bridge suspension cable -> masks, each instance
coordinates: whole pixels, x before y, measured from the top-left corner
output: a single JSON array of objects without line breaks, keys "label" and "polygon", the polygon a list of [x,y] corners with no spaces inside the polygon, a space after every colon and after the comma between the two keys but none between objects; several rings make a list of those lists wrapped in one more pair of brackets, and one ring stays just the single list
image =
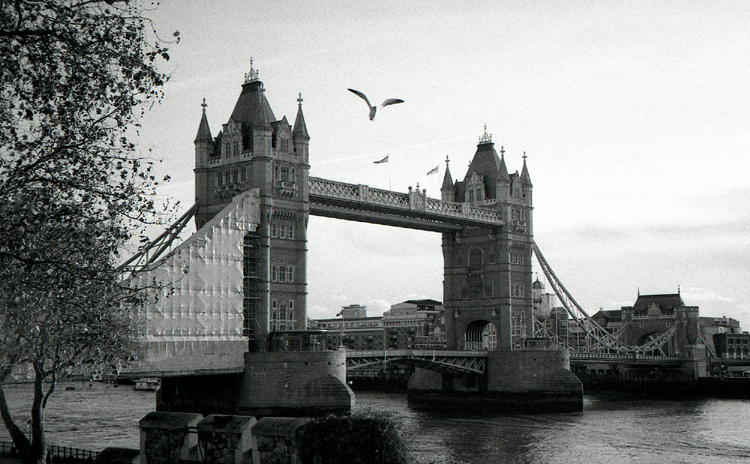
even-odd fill
[{"label": "bridge suspension cable", "polygon": [[196,203],[184,214],[172,224],[161,234],[155,239],[146,244],[134,255],[119,266],[118,269],[123,272],[129,271],[133,273],[137,272],[154,263],[166,250],[170,248],[175,239],[178,238],[180,232],[186,227],[197,211],[198,204]]},{"label": "bridge suspension cable", "polygon": [[[625,344],[620,337],[626,331],[627,325],[613,333],[609,332],[588,315],[584,309],[580,306],[556,275],[547,261],[544,257],[536,243],[532,243],[532,248],[546,278],[568,314],[593,342],[587,349],[591,351],[612,350],[618,353],[647,353],[659,349],[671,339],[677,331],[681,322],[678,318],[670,328],[642,345],[637,346]],[[541,321],[534,321],[538,323],[535,332],[544,333],[557,345],[566,345],[560,338],[550,333]]]}]

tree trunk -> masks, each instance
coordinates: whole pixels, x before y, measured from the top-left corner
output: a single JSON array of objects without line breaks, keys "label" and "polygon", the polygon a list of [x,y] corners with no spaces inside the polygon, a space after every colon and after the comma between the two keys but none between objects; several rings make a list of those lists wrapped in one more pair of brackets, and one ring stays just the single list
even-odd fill
[{"label": "tree trunk", "polygon": [[34,394],[31,412],[31,425],[30,438],[26,435],[13,419],[4,393],[4,385],[0,381],[0,416],[13,441],[15,447],[20,457],[22,464],[46,464],[47,450],[46,437],[44,432],[43,395],[44,378],[43,373],[35,368]]},{"label": "tree trunk", "polygon": [[47,450],[46,437],[44,431],[44,380],[45,376],[42,366],[35,366],[34,395],[31,410],[31,447],[28,459],[22,458],[23,464],[45,464],[46,460]]},{"label": "tree trunk", "polygon": [[0,383],[0,415],[2,418],[3,422],[11,437],[16,448],[21,456],[26,456],[30,455],[31,447],[29,440],[24,433],[16,424],[11,415],[4,393],[4,386]]}]

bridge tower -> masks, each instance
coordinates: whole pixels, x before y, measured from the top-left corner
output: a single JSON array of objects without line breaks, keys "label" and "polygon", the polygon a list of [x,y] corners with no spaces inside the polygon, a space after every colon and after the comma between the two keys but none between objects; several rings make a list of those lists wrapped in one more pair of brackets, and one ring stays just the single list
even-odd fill
[{"label": "bridge tower", "polygon": [[446,170],[441,191],[442,200],[499,210],[505,223],[504,227],[490,229],[465,226],[460,232],[443,232],[442,245],[444,260],[444,301],[447,343],[448,349],[470,349],[509,350],[522,345],[523,339],[533,335],[532,312],[532,284],[531,259],[533,236],[532,209],[532,186],[524,153],[522,173],[508,174],[502,146],[499,157],[485,126],[485,133],[480,137],[476,152],[463,181],[453,182],[449,169]]},{"label": "bridge tower", "polygon": [[245,335],[249,337],[250,351],[264,351],[267,347],[267,333],[276,330],[306,329],[306,242],[306,232],[309,214],[308,176],[309,172],[309,138],[302,109],[302,98],[300,93],[294,127],[285,118],[277,120],[265,95],[265,88],[251,62],[251,70],[245,76],[238,99],[229,120],[215,138],[211,136],[204,99],[202,116],[195,142],[195,192],[198,209],[195,216],[197,230],[203,226],[229,203],[236,194],[255,188],[260,194],[261,223],[257,232],[245,237],[244,298]]}]

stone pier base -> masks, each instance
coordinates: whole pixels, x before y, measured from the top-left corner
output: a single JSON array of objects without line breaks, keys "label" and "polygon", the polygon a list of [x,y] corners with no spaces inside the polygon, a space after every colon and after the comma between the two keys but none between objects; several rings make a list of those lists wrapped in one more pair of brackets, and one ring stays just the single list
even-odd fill
[{"label": "stone pier base", "polygon": [[418,368],[408,383],[408,406],[417,409],[426,409],[526,414],[579,411],[583,410],[583,387],[581,382],[569,369],[569,355],[568,351],[532,350],[518,351],[497,351],[489,353],[485,375],[460,375],[435,372]]},{"label": "stone pier base", "polygon": [[344,351],[302,352],[278,352],[245,353],[245,371],[240,374],[210,375],[199,375],[176,377],[164,377],[157,398],[157,411],[186,412],[207,415],[212,414],[241,415],[262,417],[269,416],[304,417],[320,416],[332,413],[350,413],[354,403],[354,394],[346,384],[346,360]]},{"label": "stone pier base", "polygon": [[280,352],[246,353],[245,366],[240,394],[237,406],[240,413],[258,416],[310,417],[334,413],[350,413],[354,403],[354,394],[346,384],[346,356],[344,350],[331,352]]}]

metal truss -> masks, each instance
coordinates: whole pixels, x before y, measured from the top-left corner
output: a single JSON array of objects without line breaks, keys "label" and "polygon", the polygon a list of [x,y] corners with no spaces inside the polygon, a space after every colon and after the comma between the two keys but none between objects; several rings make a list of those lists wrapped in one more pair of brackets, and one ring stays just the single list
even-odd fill
[{"label": "metal truss", "polygon": [[147,267],[155,262],[166,250],[170,248],[173,242],[179,235],[196,213],[199,204],[196,203],[182,216],[171,225],[159,236],[145,245],[133,256],[119,266],[119,271],[135,273]]},{"label": "metal truss", "polygon": [[[633,353],[644,354],[661,348],[673,338],[681,322],[678,318],[669,329],[647,343],[639,346],[632,346],[624,343],[620,337],[626,328],[624,327],[614,333],[610,333],[589,316],[575,300],[556,275],[536,244],[532,244],[534,253],[546,277],[568,314],[583,331],[593,344],[587,349],[612,351],[619,353]],[[578,347],[568,347],[574,350]]]},{"label": "metal truss", "polygon": [[347,370],[381,368],[390,362],[395,362],[413,365],[432,370],[456,374],[483,374],[486,370],[487,352],[475,352],[436,350],[408,350],[368,351],[347,351]]}]

